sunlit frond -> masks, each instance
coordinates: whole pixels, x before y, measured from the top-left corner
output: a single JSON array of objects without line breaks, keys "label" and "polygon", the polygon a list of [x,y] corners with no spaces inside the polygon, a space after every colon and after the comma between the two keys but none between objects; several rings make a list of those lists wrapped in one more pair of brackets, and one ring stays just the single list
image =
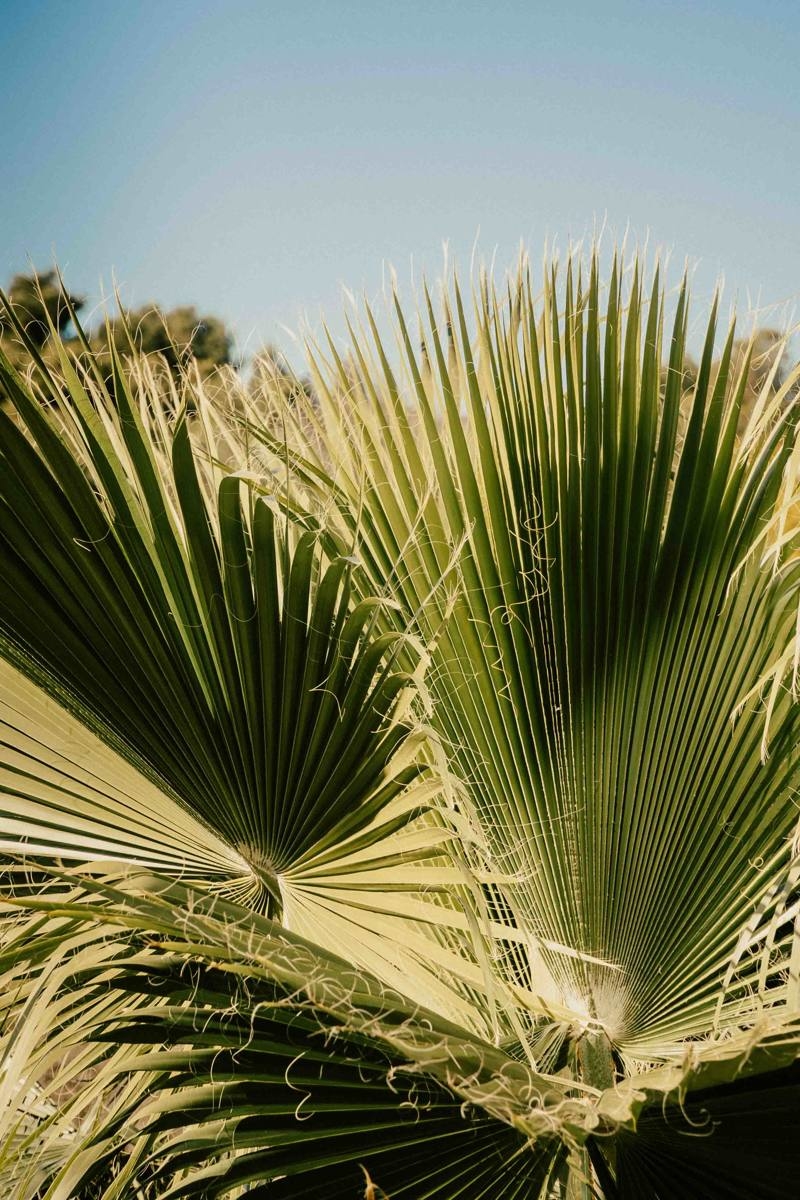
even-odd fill
[{"label": "sunlit frond", "polygon": [[[469,299],[454,279],[412,316],[396,301],[391,345],[382,319],[352,317],[348,350],[333,340],[309,347],[309,383],[265,374],[254,392],[230,378],[211,395],[190,375],[160,403],[158,372],[117,362],[109,388],[76,359],[36,376],[53,402],[47,413],[8,363],[1,369],[16,415],[0,414],[0,543],[9,586],[0,593],[2,847],[77,864],[76,891],[55,902],[52,885],[17,895],[2,966],[13,989],[3,1063],[17,1104],[41,1104],[51,1066],[61,1084],[88,1070],[86,1100],[54,1107],[53,1128],[77,1149],[51,1175],[47,1200],[111,1171],[104,1198],[154,1186],[171,1195],[290,1195],[298,1172],[310,1198],[330,1187],[436,1200],[688,1196],[753,1197],[753,1175],[736,1146],[754,1103],[795,1143],[800,1017],[800,860],[798,856],[800,533],[799,373],[761,363],[755,404],[751,353],[712,311],[697,367],[688,372],[689,291],[666,292],[660,270],[616,258],[604,285],[597,256],[546,267],[538,294],[526,260],[500,290],[481,275]],[[762,1195],[777,1195],[792,1159],[758,1121]],[[685,1144],[703,1108],[725,1132]],[[327,1116],[307,1127],[293,1083]],[[139,1140],[122,1144],[121,1088]],[[394,1074],[425,1080],[427,1110]],[[40,1163],[56,1161],[43,1120]],[[118,875],[121,860],[160,876]],[[25,1132],[12,1114],[7,1145]],[[421,1173],[408,1173],[412,1143]]]}]

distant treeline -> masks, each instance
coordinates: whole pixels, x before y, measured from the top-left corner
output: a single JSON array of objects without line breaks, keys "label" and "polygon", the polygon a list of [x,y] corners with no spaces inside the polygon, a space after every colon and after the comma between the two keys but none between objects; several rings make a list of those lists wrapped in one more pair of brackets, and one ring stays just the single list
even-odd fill
[{"label": "distant treeline", "polygon": [[[0,310],[0,349],[18,369],[35,372],[35,356],[56,367],[61,350],[79,358],[89,351],[95,366],[111,378],[112,348],[121,358],[137,353],[156,357],[159,364],[176,376],[190,363],[206,382],[222,368],[242,369],[243,363],[235,357],[233,335],[220,317],[200,313],[195,306],[179,306],[165,311],[153,302],[106,319],[95,331],[86,334],[76,319],[85,307],[86,298],[68,291],[56,270],[15,276],[5,290],[20,325],[26,330],[27,346],[8,316]],[[731,379],[737,377],[747,353],[750,357],[740,425],[745,425],[757,397],[766,385],[776,395],[791,372],[791,359],[785,352],[781,358],[776,354],[785,335],[773,327],[759,328],[753,337],[735,341],[729,372]],[[249,365],[250,387],[257,388],[267,378],[280,377],[287,388],[300,387],[310,395],[310,381],[296,378],[277,349],[268,346],[255,355]],[[687,355],[682,367],[682,386],[687,397],[694,392],[700,371],[699,363]],[[662,378],[665,385],[668,369],[665,365]]]}]

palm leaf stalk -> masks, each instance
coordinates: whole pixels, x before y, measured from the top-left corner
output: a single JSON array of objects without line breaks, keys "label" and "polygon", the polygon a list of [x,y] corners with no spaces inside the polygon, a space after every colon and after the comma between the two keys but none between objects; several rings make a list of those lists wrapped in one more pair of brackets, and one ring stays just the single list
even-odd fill
[{"label": "palm leaf stalk", "polygon": [[684,391],[689,302],[684,282],[671,317],[658,269],[646,289],[643,264],[615,262],[604,287],[595,254],[587,266],[547,264],[538,297],[525,262],[501,294],[481,277],[469,312],[456,282],[411,325],[396,302],[397,346],[387,347],[371,314],[351,328],[351,347],[309,345],[313,389],[268,386],[254,399],[230,380],[227,408],[190,376],[166,406],[148,364],[116,361],[110,390],[85,358],[40,368],[33,386],[0,363],[15,417],[0,414],[0,538],[8,585],[0,596],[3,846],[33,856],[45,882],[9,893],[1,965],[7,985],[2,1079],[7,1101],[1,1167],[13,1196],[402,1196],[431,1199],[782,1196],[797,1159],[800,955],[798,928],[796,635],[799,610],[797,372],[742,417],[749,360],[734,350],[733,324],[718,345],[715,303],[692,391]]}]

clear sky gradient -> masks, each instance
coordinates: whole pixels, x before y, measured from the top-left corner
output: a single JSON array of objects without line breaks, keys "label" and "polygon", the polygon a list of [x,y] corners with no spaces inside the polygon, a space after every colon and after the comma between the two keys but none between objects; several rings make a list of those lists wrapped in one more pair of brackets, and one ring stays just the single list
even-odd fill
[{"label": "clear sky gradient", "polygon": [[126,303],[195,304],[228,320],[243,348],[285,339],[280,327],[339,313],[341,285],[375,295],[389,261],[409,283],[412,269],[440,273],[443,239],[467,272],[473,245],[503,268],[513,262],[521,237],[538,259],[547,235],[563,247],[605,222],[611,233],[671,249],[673,262],[694,261],[696,294],[704,299],[721,271],[740,310],[759,302],[774,324],[800,299],[800,6],[793,0],[656,0],[565,3],[413,0],[365,3],[303,0],[133,1],[0,0],[0,282],[18,271],[60,263],[71,287],[95,301],[116,276]]}]

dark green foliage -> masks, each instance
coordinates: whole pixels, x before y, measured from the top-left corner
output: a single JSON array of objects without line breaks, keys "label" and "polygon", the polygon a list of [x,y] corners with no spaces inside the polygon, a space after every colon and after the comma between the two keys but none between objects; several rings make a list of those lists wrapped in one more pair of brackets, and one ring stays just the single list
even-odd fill
[{"label": "dark green foliage", "polygon": [[138,352],[148,355],[158,354],[173,373],[177,371],[182,364],[193,359],[202,376],[207,376],[217,368],[231,363],[233,339],[222,320],[214,316],[199,314],[195,306],[181,306],[164,313],[154,303],[134,310],[126,312],[99,330],[93,342],[101,360],[107,356],[111,345],[122,355]]},{"label": "dark green foliage", "polygon": [[[201,313],[193,306],[180,306],[163,313],[155,303],[122,312],[90,335],[75,328],[74,317],[84,308],[85,298],[69,293],[57,271],[14,276],[5,295],[26,337],[21,338],[9,314],[0,307],[0,346],[8,359],[22,372],[33,369],[38,354],[50,368],[57,366],[61,348],[83,362],[87,361],[87,342],[94,360],[94,367],[102,373],[108,385],[113,387],[111,348],[124,357],[139,354],[153,356],[177,379],[186,364],[194,363],[202,378],[209,378],[219,367],[232,364],[233,336],[219,317]],[[8,398],[0,381],[0,400]],[[33,378],[42,378],[36,370]]]},{"label": "dark green foliage", "polygon": [[691,1094],[682,1104],[653,1104],[642,1112],[635,1133],[622,1132],[616,1140],[616,1167],[620,1200],[743,1200],[789,1200],[800,1177],[800,1063],[792,1067]]},{"label": "dark green foliage", "polygon": [[[85,298],[69,293],[65,288],[57,272],[52,270],[40,274],[17,275],[13,278],[7,290],[7,295],[25,329],[28,336],[37,348],[42,349],[53,335],[53,328],[57,336],[65,338],[71,322],[70,306],[77,313],[85,304]],[[0,306],[0,335],[7,336],[11,329],[9,319]]]}]

